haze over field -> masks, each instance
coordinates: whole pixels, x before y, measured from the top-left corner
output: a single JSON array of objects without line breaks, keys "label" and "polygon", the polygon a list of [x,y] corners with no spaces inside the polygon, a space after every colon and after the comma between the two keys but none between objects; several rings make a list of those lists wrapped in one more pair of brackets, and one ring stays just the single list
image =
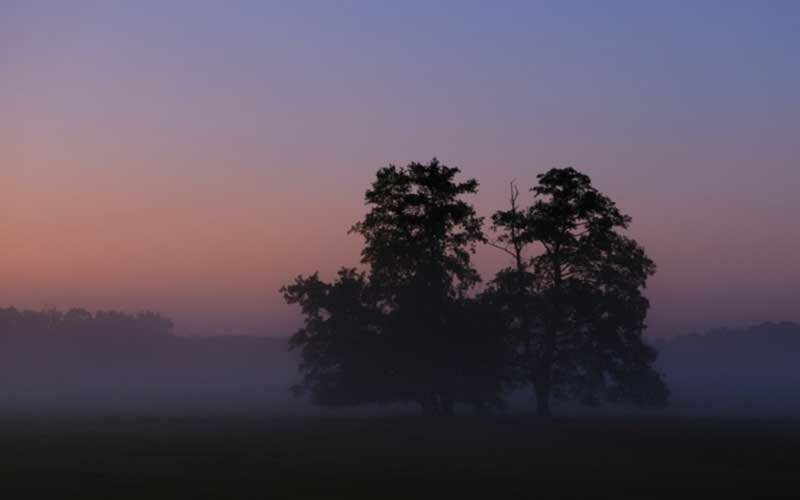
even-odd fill
[{"label": "haze over field", "polygon": [[[299,273],[317,268],[329,278],[339,265],[356,265],[361,240],[344,232],[365,213],[362,197],[377,167],[437,157],[481,182],[475,206],[485,217],[504,205],[512,178],[526,189],[549,167],[575,165],[634,218],[632,232],[660,267],[647,289],[653,305],[648,321],[651,336],[667,336],[724,326],[739,327],[770,321],[800,321],[797,285],[800,279],[800,226],[792,220],[800,209],[797,126],[800,115],[800,71],[796,62],[800,24],[800,6],[795,2],[738,2],[592,3],[431,3],[319,2],[303,6],[265,2],[11,2],[0,7],[0,304],[38,309],[47,306],[160,311],[175,320],[177,333],[289,335],[300,323],[298,312],[285,304],[276,290]],[[476,262],[485,279],[507,262],[504,254],[482,247]]]},{"label": "haze over field", "polygon": [[[293,398],[289,388],[301,380],[297,368],[299,352],[287,352],[286,339],[246,336],[187,337],[171,335],[167,324],[154,327],[147,317],[137,323],[115,314],[101,313],[93,326],[74,320],[87,317],[84,312],[69,312],[57,327],[43,316],[29,312],[20,316],[8,309],[0,309],[0,415],[75,414],[199,415],[288,414],[298,415],[349,414],[340,408],[332,410],[312,407],[307,397]],[[670,406],[665,411],[648,410],[638,415],[797,417],[800,413],[800,365],[796,362],[800,348],[800,325],[792,323],[768,323],[745,329],[712,331],[681,336],[655,342],[660,354],[655,367],[663,373],[672,393]],[[414,405],[366,405],[349,412],[356,415],[396,413],[415,414]],[[532,412],[535,404],[530,389],[510,394],[508,411]],[[588,411],[562,402],[558,407],[559,415]],[[613,414],[629,414],[631,407],[605,408]]]}]

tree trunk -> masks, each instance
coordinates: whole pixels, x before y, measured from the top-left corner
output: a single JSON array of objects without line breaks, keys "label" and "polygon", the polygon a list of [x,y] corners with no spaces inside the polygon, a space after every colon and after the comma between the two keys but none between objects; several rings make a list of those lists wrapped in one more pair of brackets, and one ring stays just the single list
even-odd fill
[{"label": "tree trunk", "polygon": [[454,416],[454,400],[446,395],[443,395],[440,397],[441,403],[442,414],[446,416]]},{"label": "tree trunk", "polygon": [[535,383],[535,388],[537,399],[537,414],[541,417],[551,417],[550,404],[554,361],[556,354],[556,336],[561,330],[561,324],[562,320],[560,303],[561,299],[562,277],[560,259],[559,260],[560,245],[556,245],[553,263],[553,290],[551,294],[551,312],[552,316],[545,328],[545,340],[541,368]]},{"label": "tree trunk", "polygon": [[432,393],[425,396],[425,397],[418,401],[423,411],[423,415],[428,417],[437,416],[442,414],[442,406],[441,406],[438,394]]},{"label": "tree trunk", "polygon": [[548,380],[534,382],[534,388],[536,396],[537,408],[537,415],[540,417],[551,417],[550,404],[550,398],[551,394],[550,381]]}]

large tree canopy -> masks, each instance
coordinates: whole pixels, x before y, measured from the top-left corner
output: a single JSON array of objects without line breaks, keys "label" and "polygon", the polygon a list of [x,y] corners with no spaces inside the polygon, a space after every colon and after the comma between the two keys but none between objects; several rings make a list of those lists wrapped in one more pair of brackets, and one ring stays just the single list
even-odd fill
[{"label": "large tree canopy", "polygon": [[458,169],[445,166],[434,159],[429,164],[412,163],[403,169],[393,166],[380,169],[365,197],[370,212],[350,230],[365,239],[361,262],[369,268],[365,275],[344,269],[333,284],[322,283],[316,275],[298,280],[283,291],[288,301],[302,304],[307,325],[292,338],[292,346],[302,348],[304,380],[300,388],[310,390],[315,401],[328,404],[403,401],[417,402],[427,413],[451,413],[457,400],[479,407],[499,404],[505,347],[490,324],[492,316],[481,302],[468,299],[467,293],[480,279],[470,260],[478,243],[484,241],[481,219],[463,196],[476,193],[478,184],[474,179],[457,182]]},{"label": "large tree canopy", "polygon": [[[535,389],[540,414],[549,414],[550,395],[572,396],[590,404],[602,399],[625,400],[640,404],[659,404],[666,401],[667,389],[660,377],[651,367],[657,353],[641,339],[649,303],[642,293],[648,279],[655,271],[655,265],[638,244],[623,233],[632,219],[620,212],[612,201],[593,187],[589,177],[571,168],[553,169],[538,177],[539,183],[533,188],[534,202],[525,210],[517,206],[517,192],[512,192],[512,208],[493,214],[493,224],[499,235],[497,244],[515,258],[515,267],[500,271],[486,293],[507,312],[506,323],[516,334],[520,364]],[[525,249],[531,249],[533,256],[525,256]]]},{"label": "large tree canopy", "polygon": [[454,180],[460,169],[444,166],[435,159],[428,164],[412,163],[403,169],[391,166],[379,170],[375,181],[365,197],[370,210],[363,220],[353,226],[352,231],[361,234],[365,240],[361,262],[370,266],[370,276],[389,294],[386,299],[400,301],[399,295],[412,288],[438,300],[457,297],[479,281],[479,275],[472,266],[470,254],[474,252],[476,244],[483,241],[482,219],[476,215],[474,208],[460,197],[477,192],[478,183],[474,178],[461,183]]},{"label": "large tree canopy", "polygon": [[329,405],[400,402],[416,402],[429,414],[452,413],[457,401],[481,409],[502,406],[504,391],[520,384],[533,385],[540,414],[548,415],[552,396],[573,397],[591,405],[605,399],[653,406],[664,403],[669,393],[659,374],[651,368],[657,353],[642,340],[649,303],[642,293],[648,279],[656,267],[638,243],[625,234],[631,219],[620,212],[612,201],[593,187],[589,178],[571,168],[553,169],[539,176],[530,206],[520,207],[518,189],[512,184],[510,209],[495,213],[492,218],[496,239],[488,243],[505,251],[513,258],[513,265],[500,271],[481,294],[472,294],[480,278],[471,261],[477,245],[487,242],[482,232],[482,220],[465,198],[477,192],[477,180],[457,181],[459,170],[434,161],[380,169],[365,198],[369,213],[350,229],[365,238],[361,258],[365,270],[343,268],[332,283],[323,282],[315,273],[281,289],[287,302],[301,305],[306,323],[291,339],[290,346],[302,350],[302,381],[295,390],[310,393],[314,403]]}]

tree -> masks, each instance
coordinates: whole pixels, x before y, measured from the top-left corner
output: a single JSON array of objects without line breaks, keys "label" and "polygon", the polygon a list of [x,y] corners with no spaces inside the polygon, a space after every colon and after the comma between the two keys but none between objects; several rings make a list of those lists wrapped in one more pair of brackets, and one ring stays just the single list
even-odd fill
[{"label": "tree", "polygon": [[[478,243],[483,241],[482,220],[462,197],[477,192],[476,180],[456,181],[459,169],[446,166],[434,159],[428,164],[412,163],[403,169],[391,166],[380,169],[364,199],[371,210],[351,230],[365,239],[361,262],[369,269],[364,275],[352,270],[343,271],[335,283],[323,283],[315,274],[310,278],[299,277],[295,284],[283,289],[286,300],[302,305],[307,323],[292,339],[291,346],[302,349],[304,380],[301,390],[310,390],[316,401],[323,404],[338,401],[349,404],[368,402],[409,401],[418,403],[426,414],[452,414],[456,400],[478,407],[497,406],[503,368],[503,344],[492,338],[490,328],[475,328],[490,321],[491,315],[481,303],[467,298],[467,292],[481,280],[470,259]],[[334,394],[349,394],[351,398],[325,396]],[[368,378],[369,388],[362,385]]]},{"label": "tree", "polygon": [[375,181],[366,194],[366,203],[372,207],[364,220],[353,226],[352,231],[361,234],[365,240],[361,261],[370,267],[370,280],[380,295],[380,299],[391,312],[389,340],[397,357],[395,364],[407,384],[406,389],[427,413],[452,413],[457,383],[456,377],[460,360],[458,330],[455,324],[459,302],[480,279],[470,260],[476,245],[484,240],[481,218],[476,215],[474,208],[460,197],[476,193],[478,184],[473,178],[459,183],[455,179],[460,169],[445,166],[434,159],[428,164],[413,163],[402,169],[392,166],[379,170]]},{"label": "tree", "polygon": [[[517,206],[518,191],[512,184],[511,209],[493,214],[493,227],[499,236],[492,245],[502,249],[514,258],[514,267],[501,270],[485,292],[486,296],[506,312],[506,326],[516,334],[519,367],[534,388],[539,414],[549,416],[551,396],[575,397],[588,404],[595,404],[602,399],[652,405],[663,404],[669,395],[666,385],[652,367],[657,352],[641,340],[649,303],[642,293],[648,279],[655,271],[655,265],[638,243],[622,233],[632,220],[620,212],[612,201],[593,187],[590,178],[572,168],[552,169],[538,177],[539,184],[530,190],[535,194],[533,204],[524,210]],[[526,256],[535,245],[540,252],[531,257]]]},{"label": "tree", "polygon": [[312,403],[333,406],[380,402],[391,402],[398,398],[396,392],[390,389],[392,374],[386,359],[386,351],[382,336],[386,319],[378,304],[364,274],[354,269],[343,268],[339,272],[336,280],[329,284],[320,280],[317,273],[307,277],[299,276],[294,283],[281,289],[286,301],[291,304],[299,304],[305,316],[305,325],[290,338],[290,348],[300,348],[303,360],[300,369],[303,375],[301,383],[291,388],[298,396],[310,391]]},{"label": "tree", "polygon": [[155,312],[145,311],[134,314],[129,314],[118,311],[98,311],[94,314],[84,309],[71,309],[66,312],[62,312],[56,309],[46,309],[39,311],[25,310],[19,311],[13,308],[0,309],[0,335],[27,336],[45,336],[50,335],[56,338],[91,338],[101,341],[112,342],[118,346],[127,346],[131,343],[167,338],[171,336],[173,327],[172,321]]}]

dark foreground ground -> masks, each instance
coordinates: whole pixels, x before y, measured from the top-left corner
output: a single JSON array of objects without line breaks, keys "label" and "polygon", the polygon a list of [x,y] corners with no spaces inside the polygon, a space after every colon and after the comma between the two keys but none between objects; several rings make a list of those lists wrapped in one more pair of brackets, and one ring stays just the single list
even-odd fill
[{"label": "dark foreground ground", "polygon": [[531,417],[459,418],[438,421],[412,417],[344,418],[299,417],[245,418],[39,418],[0,418],[0,498],[292,498],[315,497],[340,498],[462,498],[477,495],[484,498],[629,497],[634,498],[669,497],[690,492],[711,499],[712,490],[724,490],[725,497],[738,496],[798,495],[794,481],[800,479],[800,421],[683,420],[679,419],[585,419],[542,421]]}]

